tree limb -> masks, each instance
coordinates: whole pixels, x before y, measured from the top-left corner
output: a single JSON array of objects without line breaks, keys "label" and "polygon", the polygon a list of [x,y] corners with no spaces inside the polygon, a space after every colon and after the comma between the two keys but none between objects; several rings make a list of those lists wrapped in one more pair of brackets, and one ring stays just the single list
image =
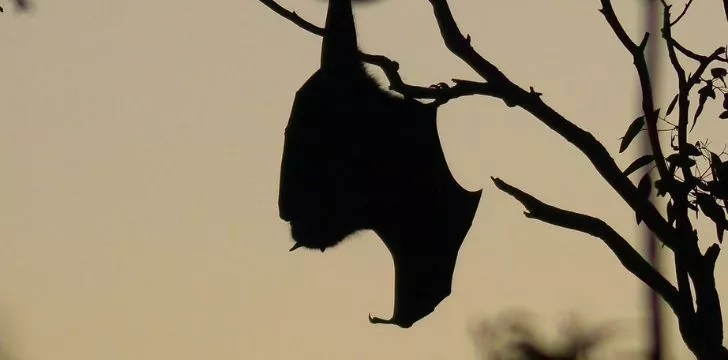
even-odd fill
[{"label": "tree limb", "polygon": [[[425,87],[406,84],[402,79],[399,73],[399,64],[383,55],[374,55],[365,53],[360,51],[359,55],[362,61],[376,66],[382,69],[390,85],[389,89],[397,92],[408,98],[427,99],[435,99],[434,105],[440,105],[445,103],[451,99],[463,96],[480,94],[498,97],[503,97],[498,92],[496,88],[486,83],[479,83],[470,81],[453,79],[455,85],[451,87],[442,85]],[[262,3],[281,16],[289,20],[304,30],[319,36],[324,36],[325,29],[317,26],[299,16],[295,11],[291,11],[286,9],[273,0],[258,0]]]},{"label": "tree limb", "polygon": [[651,288],[662,296],[662,297],[679,317],[685,310],[685,305],[681,300],[677,289],[645,260],[631,245],[612,228],[602,220],[591,216],[566,210],[544,203],[531,195],[509,184],[498,178],[491,178],[497,187],[523,204],[527,211],[523,214],[527,217],[539,220],[553,225],[578,231],[591,235],[600,239],[611,249],[624,267]]},{"label": "tree limb", "polygon": [[658,115],[655,108],[651,80],[645,55],[645,51],[649,38],[650,34],[646,32],[639,46],[632,41],[619,21],[609,0],[601,0],[602,9],[600,11],[618,38],[633,57],[634,65],[637,72],[640,84],[642,96],[642,110],[644,114],[650,145],[660,178],[672,185],[673,178],[667,167],[660,143],[660,139],[657,129],[657,125]]},{"label": "tree limb", "polygon": [[655,207],[643,196],[639,194],[635,186],[621,171],[602,144],[591,134],[572,123],[542,101],[538,95],[533,89],[529,92],[519,87],[513,83],[491,63],[484,59],[471,47],[468,39],[462,36],[452,16],[447,0],[430,0],[441,34],[446,45],[454,54],[462,59],[491,84],[498,87],[499,92],[503,94],[505,103],[523,108],[575,146],[588,158],[597,171],[635,212],[641,214],[644,222],[657,236],[665,245],[674,250],[677,242],[674,230],[666,221]]},{"label": "tree limb", "polygon": [[317,26],[309,22],[297,15],[295,11],[290,11],[286,9],[277,3],[273,0],[258,0],[262,3],[271,9],[278,14],[292,22],[303,29],[309,32],[320,36],[324,36],[324,29]]}]

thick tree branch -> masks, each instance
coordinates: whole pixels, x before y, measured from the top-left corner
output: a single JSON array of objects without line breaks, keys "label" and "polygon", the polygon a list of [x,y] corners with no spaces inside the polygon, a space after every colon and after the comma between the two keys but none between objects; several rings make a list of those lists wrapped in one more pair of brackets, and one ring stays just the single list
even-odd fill
[{"label": "thick tree branch", "polygon": [[635,186],[621,171],[602,144],[590,134],[566,119],[552,108],[545,104],[533,90],[529,91],[522,89],[513,83],[491,63],[484,59],[471,47],[469,42],[460,32],[453,18],[446,0],[429,0],[433,7],[435,16],[446,46],[456,55],[470,65],[473,69],[501,91],[507,104],[519,106],[530,113],[575,146],[587,157],[598,172],[634,211],[638,212],[647,226],[653,231],[664,244],[672,249],[676,246],[677,238],[673,228],[668,224],[656,208],[643,196],[639,194]]},{"label": "thick tree branch", "polygon": [[622,237],[612,228],[602,220],[594,217],[558,208],[545,203],[517,188],[510,185],[498,178],[491,178],[496,186],[501,190],[510,195],[523,204],[528,211],[524,213],[526,217],[539,220],[553,225],[578,231],[591,235],[600,239],[610,248],[625,268],[662,296],[677,315],[681,315],[685,310],[685,304],[681,300],[677,289],[657,271]]},{"label": "thick tree branch", "polygon": [[714,61],[719,61],[726,62],[719,56],[726,51],[726,47],[719,47],[710,55],[700,62],[699,66],[693,74],[688,80],[688,85],[690,86],[695,85],[700,83],[701,77],[709,65]]},{"label": "thick tree branch", "polygon": [[693,277],[696,290],[696,326],[700,327],[696,333],[700,333],[704,338],[700,340],[706,343],[718,347],[722,345],[723,337],[723,327],[721,307],[714,276],[714,266],[720,252],[720,246],[716,244],[712,244],[707,250],[703,258],[703,266],[697,277]]},{"label": "thick tree branch", "polygon": [[466,37],[462,35],[453,17],[448,4],[446,0],[430,0],[440,30],[446,46],[451,52],[460,58],[482,77],[491,83],[502,85],[510,84],[510,82],[504,74],[494,65],[481,56],[471,45],[471,41],[470,36]]},{"label": "thick tree branch", "polygon": [[690,285],[689,274],[686,266],[686,262],[683,258],[681,250],[674,253],[674,259],[677,282],[678,292],[686,308],[683,315],[677,317],[679,330],[685,342],[692,351],[696,351],[696,344],[699,343],[699,337],[695,330],[696,325],[696,321],[693,291]]},{"label": "thick tree branch", "polygon": [[[666,41],[668,57],[678,80],[678,132],[686,130],[689,105],[688,93],[686,93],[687,81],[685,72],[678,60],[671,34],[672,25],[679,21],[686,12],[690,2],[685,7],[683,11],[674,22],[670,22],[670,6],[663,0],[663,19],[662,36]],[[689,278],[689,270],[696,266],[688,264],[683,253],[686,251],[699,252],[695,245],[683,241],[684,251],[675,251],[674,260],[679,293],[694,312],[692,291]],[[672,191],[671,195],[674,201],[673,211],[677,215],[676,224],[679,233],[692,233],[692,226],[687,215],[687,191]],[[689,339],[692,319],[684,317],[678,319],[681,332],[685,339]],[[686,149],[684,145],[686,138],[678,135],[679,149]],[[683,168],[683,178],[692,180],[692,173],[686,174]]]}]

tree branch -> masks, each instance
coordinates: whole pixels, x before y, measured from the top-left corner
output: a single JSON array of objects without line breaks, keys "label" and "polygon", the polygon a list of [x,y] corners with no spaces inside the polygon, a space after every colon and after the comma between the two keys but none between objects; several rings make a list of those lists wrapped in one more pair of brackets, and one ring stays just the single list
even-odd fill
[{"label": "tree branch", "polygon": [[292,22],[303,29],[309,32],[320,36],[324,36],[324,29],[317,26],[309,22],[297,15],[295,11],[290,11],[278,4],[273,0],[258,0],[262,3],[271,9],[278,14]]},{"label": "tree branch", "polygon": [[665,245],[672,249],[676,246],[677,238],[673,228],[669,225],[656,208],[643,196],[639,194],[635,186],[621,171],[602,144],[589,133],[569,121],[553,109],[544,103],[533,89],[529,92],[519,87],[513,83],[491,63],[484,59],[471,47],[469,42],[460,32],[452,16],[447,0],[430,0],[441,34],[446,45],[454,54],[462,59],[491,84],[497,87],[499,92],[503,94],[506,104],[519,106],[534,116],[579,149],[590,161],[597,171],[635,212],[640,213],[645,223]]},{"label": "tree branch", "polygon": [[[406,84],[402,79],[399,73],[399,64],[383,55],[374,55],[365,53],[361,51],[359,55],[362,61],[376,66],[382,69],[390,84],[389,89],[399,93],[408,98],[427,99],[435,99],[434,105],[438,106],[445,103],[451,99],[463,96],[474,95],[486,95],[503,98],[503,95],[499,93],[495,87],[486,83],[480,83],[464,80],[452,79],[455,85],[451,87],[444,83],[434,86],[425,87]],[[325,34],[325,29],[317,26],[299,16],[295,11],[291,11],[286,9],[273,0],[258,0],[262,3],[281,16],[289,20],[301,28],[315,35],[322,36]]]},{"label": "tree branch", "polygon": [[681,300],[677,289],[656,270],[622,237],[612,228],[602,220],[591,216],[566,210],[544,203],[531,195],[517,188],[506,183],[498,178],[491,178],[497,187],[523,204],[527,211],[523,214],[529,218],[540,220],[553,225],[578,231],[591,235],[600,239],[610,248],[625,268],[662,296],[662,297],[679,317],[685,310],[685,305]]},{"label": "tree branch", "polygon": [[[671,27],[676,24],[684,17],[687,12],[693,1],[694,0],[689,0],[685,5],[681,13],[677,16],[675,20],[671,22],[669,22],[669,26]],[[662,0],[663,6],[667,7],[668,6],[665,0]]]},{"label": "tree branch", "polygon": [[[619,21],[609,0],[601,0],[602,9],[600,11],[619,39],[632,56],[639,80],[641,88],[642,98],[642,110],[644,114],[650,145],[658,171],[660,178],[668,184],[672,184],[673,178],[666,165],[665,159],[663,154],[657,129],[658,114],[655,110],[651,80],[644,52],[649,39],[649,33],[646,32],[641,42],[638,46],[631,40]],[[669,190],[673,186],[668,186]]]}]

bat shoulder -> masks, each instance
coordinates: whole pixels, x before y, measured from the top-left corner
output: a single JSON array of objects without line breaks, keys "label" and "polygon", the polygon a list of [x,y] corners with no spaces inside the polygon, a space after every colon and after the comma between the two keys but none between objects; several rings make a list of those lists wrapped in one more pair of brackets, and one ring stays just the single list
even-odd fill
[{"label": "bat shoulder", "polygon": [[323,75],[321,70],[319,69],[310,76],[304,83],[296,92],[296,96],[303,96],[314,93],[320,90],[325,87],[325,78]]}]

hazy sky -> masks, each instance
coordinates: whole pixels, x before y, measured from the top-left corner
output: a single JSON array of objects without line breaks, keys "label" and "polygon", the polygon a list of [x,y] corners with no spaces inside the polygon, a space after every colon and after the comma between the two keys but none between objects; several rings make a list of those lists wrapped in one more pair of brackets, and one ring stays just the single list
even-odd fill
[{"label": "hazy sky", "polygon": [[[278,173],[284,130],[295,91],[318,66],[320,39],[296,27],[254,0],[56,1],[36,0],[33,14],[3,13],[0,19],[1,68],[4,86],[0,86],[0,341],[13,360],[310,359],[471,359],[475,356],[470,330],[480,321],[514,309],[532,310],[549,329],[572,310],[593,323],[615,320],[624,325],[627,349],[635,346],[641,335],[644,286],[628,273],[599,240],[524,218],[520,204],[496,189],[488,177],[497,176],[547,201],[603,218],[638,247],[642,239],[631,212],[578,151],[525,112],[484,96],[462,99],[445,104],[439,112],[439,131],[452,172],[467,189],[485,188],[481,206],[458,259],[452,295],[431,315],[408,330],[368,324],[367,313],[388,317],[393,307],[393,267],[385,247],[372,233],[365,233],[328,252],[289,252],[289,233],[277,212]],[[621,134],[638,114],[632,61],[600,14],[598,0],[456,0],[450,6],[463,31],[473,36],[472,44],[522,87],[534,86],[553,107],[602,141],[624,167],[636,154],[616,154]],[[398,60],[404,80],[422,86],[454,78],[479,79],[444,47],[428,1],[388,1],[355,9],[362,49]],[[728,27],[719,1],[699,1],[674,33],[696,51],[709,52],[721,44]],[[709,106],[693,140],[710,135],[715,146],[728,142],[726,124],[717,121],[718,106]],[[287,0],[280,3],[319,25],[324,22],[325,1]],[[640,37],[639,13],[632,0],[616,0],[614,6],[633,38]],[[720,260],[717,272],[724,303],[728,295],[725,258]],[[671,349],[677,358],[688,358],[680,340]],[[663,103],[669,101],[675,88],[673,80],[664,88]],[[707,240],[713,240],[713,227],[703,227]]]}]

